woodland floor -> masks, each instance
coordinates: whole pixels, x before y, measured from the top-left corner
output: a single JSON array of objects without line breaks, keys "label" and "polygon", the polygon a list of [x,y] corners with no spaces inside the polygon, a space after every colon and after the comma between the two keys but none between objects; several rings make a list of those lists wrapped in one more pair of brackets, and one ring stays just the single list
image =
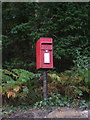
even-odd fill
[{"label": "woodland floor", "polygon": [[1,116],[4,118],[88,118],[90,110],[86,109],[87,110],[82,110],[73,108],[63,107],[52,107],[50,108],[34,108],[30,109],[32,108],[26,110],[24,109],[17,109],[16,111],[12,112],[8,111],[8,112],[4,110],[3,111],[4,114]]}]

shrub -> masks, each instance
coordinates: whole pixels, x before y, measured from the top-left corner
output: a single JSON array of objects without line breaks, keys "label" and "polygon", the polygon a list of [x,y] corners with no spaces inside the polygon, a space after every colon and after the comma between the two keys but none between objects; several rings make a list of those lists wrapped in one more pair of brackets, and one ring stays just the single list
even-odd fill
[{"label": "shrub", "polygon": [[40,101],[35,103],[35,106],[38,107],[48,107],[52,106],[56,107],[54,106],[65,107],[63,106],[72,107],[76,107],[77,109],[77,107],[81,109],[85,109],[89,107],[87,106],[90,105],[90,102],[86,102],[85,100],[81,100],[75,99],[72,101],[73,100],[69,97],[68,99],[68,96],[64,96],[64,97],[60,94],[50,93],[51,95],[46,101],[46,105],[44,101]]},{"label": "shrub", "polygon": [[67,96],[73,99],[73,100],[77,98],[82,98],[84,94],[85,93],[89,95],[89,90],[90,92],[89,88],[88,83],[89,85],[88,76],[88,70],[81,70],[85,73],[83,73],[80,71],[79,71],[75,68],[71,70],[68,70],[58,75],[56,74],[49,74],[49,75],[52,79],[52,80],[51,84],[50,82],[48,86],[49,88],[49,95],[51,91],[52,92],[53,92],[57,94],[61,94],[63,96]]},{"label": "shrub", "polygon": [[[39,97],[38,92],[36,88],[38,88],[37,83],[37,78],[40,77],[40,74],[35,74],[26,70],[22,69],[15,69],[9,70],[3,69],[2,72],[2,89],[3,101],[4,99],[3,103],[6,104],[4,103],[13,104],[24,104],[28,103],[26,104],[31,104],[39,99]],[[36,96],[37,94],[37,98]]]}]

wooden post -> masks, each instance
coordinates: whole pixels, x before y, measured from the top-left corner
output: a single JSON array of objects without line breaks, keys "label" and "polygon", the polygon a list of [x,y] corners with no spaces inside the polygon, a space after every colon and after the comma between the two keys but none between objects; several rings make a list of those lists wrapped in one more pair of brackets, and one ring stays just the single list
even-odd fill
[{"label": "wooden post", "polygon": [[44,102],[46,106],[46,103],[48,95],[48,90],[47,77],[47,71],[43,71],[43,92]]}]

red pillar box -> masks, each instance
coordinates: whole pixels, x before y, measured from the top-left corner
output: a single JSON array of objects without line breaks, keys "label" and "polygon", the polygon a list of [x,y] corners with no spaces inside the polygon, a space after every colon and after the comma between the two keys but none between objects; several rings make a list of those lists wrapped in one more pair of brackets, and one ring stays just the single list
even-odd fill
[{"label": "red pillar box", "polygon": [[53,51],[52,38],[41,38],[37,41],[36,46],[36,69],[45,68],[53,68]]}]

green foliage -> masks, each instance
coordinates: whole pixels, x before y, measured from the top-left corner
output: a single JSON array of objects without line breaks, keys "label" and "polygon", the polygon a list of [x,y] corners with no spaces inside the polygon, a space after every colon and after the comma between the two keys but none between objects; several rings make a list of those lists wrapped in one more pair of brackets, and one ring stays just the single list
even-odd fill
[{"label": "green foliage", "polygon": [[[90,73],[90,69],[89,66],[90,66],[89,60],[90,61],[90,57],[81,54],[81,52],[77,50],[77,56],[76,59],[74,60],[74,63],[76,68],[75,69],[77,69],[79,75],[82,76],[83,79],[83,81],[81,82],[81,84],[88,87],[86,89],[82,89],[88,92],[89,90],[88,90],[89,89],[89,85],[90,85],[89,74]],[[88,89],[87,89],[88,88]]]},{"label": "green foliage", "polygon": [[89,69],[89,64],[90,58],[89,57],[84,55],[85,54],[81,54],[80,50],[76,50],[76,59],[72,62],[74,62],[78,70],[84,70],[82,69],[87,70]]},{"label": "green foliage", "polygon": [[[57,71],[61,71],[65,70],[71,66],[73,65],[73,61],[75,58],[76,54],[76,50],[80,49],[80,47],[83,54],[84,52],[86,56],[90,54],[88,35],[89,31],[88,30],[88,3],[79,3],[81,4],[75,3],[55,3],[50,3],[13,3],[3,3],[2,7],[3,9],[2,14],[3,12],[3,28],[2,26],[3,32],[3,66],[6,67],[5,61],[6,62],[7,62],[11,65],[13,64],[14,68],[19,68],[30,69],[31,72],[32,68],[34,72],[35,68],[35,45],[37,40],[41,37],[51,37],[53,38],[54,52],[54,65]],[[33,67],[29,66],[29,63],[31,66],[33,61],[34,62]]]},{"label": "green foliage", "polygon": [[[14,101],[18,100],[17,104],[20,104],[20,101],[22,101],[22,105],[27,104],[33,104],[37,101],[41,100],[42,96],[42,91],[41,76],[40,78],[41,73],[40,72],[36,74],[33,73],[23,69],[16,69],[8,70],[4,69],[3,72],[3,79],[2,83],[3,97],[5,97],[5,102],[8,102],[8,99],[10,104],[12,99],[13,99],[13,104],[15,103]],[[73,101],[78,101],[75,99],[79,99],[78,100],[83,98],[85,91],[88,95],[90,90],[89,89],[88,82],[84,76],[82,76],[81,72],[80,72],[76,69],[71,69],[73,70],[68,70],[60,74],[53,73],[49,73],[48,76],[48,87],[49,103],[48,103],[50,106],[50,102],[52,106],[60,105],[65,106],[65,104],[67,104],[69,106],[68,102],[72,101],[72,104],[74,104]],[[44,105],[43,101],[40,103],[36,103],[37,105],[40,104],[40,106]],[[68,101],[66,103],[64,101]],[[51,102],[55,102],[55,104],[53,103]],[[52,95],[51,93],[52,91]]]},{"label": "green foliage", "polygon": [[30,70],[31,72],[35,70],[35,62],[27,63],[22,62],[24,61],[19,61],[17,58],[11,61],[11,63],[6,61],[5,60],[4,67],[5,68],[7,68],[8,70],[15,69],[13,68],[22,69],[20,68]]},{"label": "green foliage", "polygon": [[83,109],[87,108],[90,103],[90,102],[86,102],[85,100],[74,99],[72,102],[72,99],[70,97],[66,96],[64,97],[60,94],[51,93],[51,95],[46,101],[46,105],[44,101],[40,101],[35,103],[35,106],[38,107],[46,107],[55,106],[53,107],[57,106],[62,107],[68,106],[66,107],[80,107],[78,108]]},{"label": "green foliage", "polygon": [[[85,92],[86,93],[89,95],[89,90],[90,92],[89,86],[88,73],[87,68],[85,71],[85,69],[81,71],[81,70],[79,71],[75,68],[71,69],[73,70],[68,70],[62,73],[57,75],[58,74],[53,73],[55,74],[48,74],[51,78],[52,79],[48,86],[49,88],[49,93],[51,92],[55,92],[57,94],[61,94],[63,96],[67,96],[73,99],[73,100],[77,98],[82,98]],[[59,79],[56,79],[57,78]]]},{"label": "green foliage", "polygon": [[[35,92],[35,89],[38,88],[38,84],[36,87],[37,82],[37,78],[40,77],[40,74],[35,74],[26,70],[22,69],[12,69],[11,71],[4,69],[2,72],[2,91],[3,97],[4,99],[5,97],[4,102],[8,102],[9,99],[9,104],[11,104],[11,99],[12,101],[13,99],[13,103],[12,104],[15,104],[15,100],[16,101],[18,100],[17,104],[20,104],[20,102],[20,101],[24,101],[21,103],[22,105],[23,103],[26,104],[28,100],[28,104],[30,104],[34,102],[34,100],[35,100],[40,99],[38,97],[38,92]],[[37,99],[36,99],[36,95],[37,95]]]}]

